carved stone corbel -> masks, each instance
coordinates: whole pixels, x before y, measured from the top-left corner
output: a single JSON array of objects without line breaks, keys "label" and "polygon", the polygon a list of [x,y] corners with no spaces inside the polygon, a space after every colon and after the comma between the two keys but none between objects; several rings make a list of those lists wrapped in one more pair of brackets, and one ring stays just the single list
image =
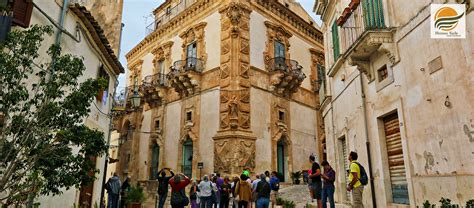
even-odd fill
[{"label": "carved stone corbel", "polygon": [[374,78],[373,73],[370,66],[370,62],[365,60],[360,60],[353,58],[349,57],[348,61],[349,65],[353,66],[357,66],[358,70],[365,74],[366,74],[367,77],[369,81],[370,81],[374,80],[375,76]]},{"label": "carved stone corbel", "polygon": [[385,54],[389,60],[392,66],[400,61],[398,52],[398,48],[396,44],[397,43],[382,43],[378,49],[378,52]]}]

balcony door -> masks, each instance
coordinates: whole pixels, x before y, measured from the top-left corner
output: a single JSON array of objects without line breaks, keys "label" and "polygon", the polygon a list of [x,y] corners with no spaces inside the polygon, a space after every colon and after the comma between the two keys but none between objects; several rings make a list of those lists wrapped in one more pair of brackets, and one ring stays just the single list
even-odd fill
[{"label": "balcony door", "polygon": [[275,41],[274,44],[274,55],[275,65],[275,69],[285,71],[287,68],[285,61],[285,45],[282,43],[278,41]]},{"label": "balcony door", "polygon": [[187,51],[186,68],[188,68],[193,69],[196,65],[197,59],[196,61],[197,55],[197,44],[195,41],[187,46]]}]

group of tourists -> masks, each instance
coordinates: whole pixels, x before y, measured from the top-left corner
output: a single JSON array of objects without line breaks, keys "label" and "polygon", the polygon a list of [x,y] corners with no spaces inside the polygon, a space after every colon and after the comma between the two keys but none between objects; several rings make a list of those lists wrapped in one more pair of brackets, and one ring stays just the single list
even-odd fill
[{"label": "group of tourists", "polygon": [[[318,207],[327,208],[327,204],[329,201],[330,208],[335,208],[334,195],[335,191],[335,187],[334,183],[336,179],[336,172],[326,160],[321,163],[325,171],[321,172],[320,165],[316,161],[316,156],[310,155],[309,160],[312,166],[308,173],[309,178],[308,183],[309,190],[311,198],[317,200]],[[364,168],[357,160],[358,156],[356,152],[350,152],[348,159],[350,163],[347,171],[348,175],[348,184],[345,190],[352,193],[352,204],[354,208],[363,208],[362,197],[364,187],[368,182],[368,178]]]},{"label": "group of tourists", "polygon": [[[239,177],[221,177],[221,174],[204,175],[201,180],[192,180],[182,173],[176,174],[168,168],[164,168],[158,172],[157,177],[158,183],[158,199],[157,208],[164,208],[168,195],[169,186],[171,190],[170,205],[174,208],[183,208],[189,206],[193,208],[267,208],[276,204],[276,200],[280,186],[280,181],[278,177],[278,173],[274,171],[270,174],[269,171],[251,176],[249,170],[244,170]],[[316,160],[315,156],[311,155],[308,160],[311,164],[311,168],[308,172],[308,186],[311,199],[317,201],[318,207],[326,208],[328,203],[331,208],[335,208],[334,196],[335,188],[336,172],[327,161],[323,161],[320,166]],[[364,187],[368,182],[368,178],[364,168],[357,162],[358,156],[356,152],[350,152],[348,159],[350,163],[348,173],[348,183],[346,190],[352,193],[353,207],[363,207],[362,200],[362,196]],[[123,195],[126,189],[130,187],[129,176],[121,186],[118,176],[116,174],[107,182],[105,187],[108,192],[109,208],[118,208],[119,192]],[[186,187],[191,183],[188,196],[186,193]],[[323,173],[321,170],[321,165],[324,169]]]},{"label": "group of tourists", "polygon": [[[221,177],[220,174],[204,175],[201,180],[195,180],[191,181],[188,177],[182,174],[175,174],[168,169],[164,169],[160,170],[158,179],[159,183],[158,193],[159,199],[158,208],[163,208],[167,198],[168,190],[168,186],[171,186],[171,194],[170,203],[173,208],[183,208],[190,205],[193,208],[227,208],[231,207],[236,208],[268,208],[271,201],[274,205],[279,188],[279,180],[275,171],[271,175],[267,170],[265,173],[251,177],[249,170],[244,170],[240,177]],[[185,189],[190,183],[189,198],[186,194]],[[172,174],[168,176],[164,173],[167,170]]]}]

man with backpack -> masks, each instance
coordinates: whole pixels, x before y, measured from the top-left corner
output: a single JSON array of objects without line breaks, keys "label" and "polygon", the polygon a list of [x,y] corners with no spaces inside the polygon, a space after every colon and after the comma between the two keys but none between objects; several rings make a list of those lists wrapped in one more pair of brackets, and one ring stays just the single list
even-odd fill
[{"label": "man with backpack", "polygon": [[265,180],[265,174],[261,174],[260,177],[261,180],[257,183],[255,193],[257,193],[256,200],[256,208],[269,208],[269,206],[271,190],[270,184]]},{"label": "man with backpack", "polygon": [[[163,208],[167,198],[168,192],[168,188],[169,180],[175,175],[170,169],[166,168],[163,169],[161,169],[157,174],[158,186],[159,184],[158,189],[159,201],[158,208]],[[166,176],[166,170],[168,170],[171,174],[171,176]]]},{"label": "man with backpack", "polygon": [[366,173],[364,167],[357,162],[358,156],[356,152],[350,152],[348,159],[350,161],[349,174],[349,183],[347,187],[347,191],[352,191],[353,207],[356,208],[362,208],[364,207],[362,201],[363,191],[364,187],[368,182],[368,178]]},{"label": "man with backpack", "polygon": [[275,171],[274,170],[271,174],[270,183],[270,187],[271,189],[270,200],[273,208],[275,206],[277,197],[278,197],[278,193],[280,186],[280,182],[278,176],[277,177],[278,173]]}]

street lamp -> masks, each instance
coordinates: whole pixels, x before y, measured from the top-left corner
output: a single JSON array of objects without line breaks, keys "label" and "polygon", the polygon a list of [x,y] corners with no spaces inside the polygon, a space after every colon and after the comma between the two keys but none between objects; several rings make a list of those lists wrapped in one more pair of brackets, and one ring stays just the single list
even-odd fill
[{"label": "street lamp", "polygon": [[141,98],[137,91],[134,91],[134,93],[131,98],[131,103],[133,108],[138,108],[140,105]]}]

